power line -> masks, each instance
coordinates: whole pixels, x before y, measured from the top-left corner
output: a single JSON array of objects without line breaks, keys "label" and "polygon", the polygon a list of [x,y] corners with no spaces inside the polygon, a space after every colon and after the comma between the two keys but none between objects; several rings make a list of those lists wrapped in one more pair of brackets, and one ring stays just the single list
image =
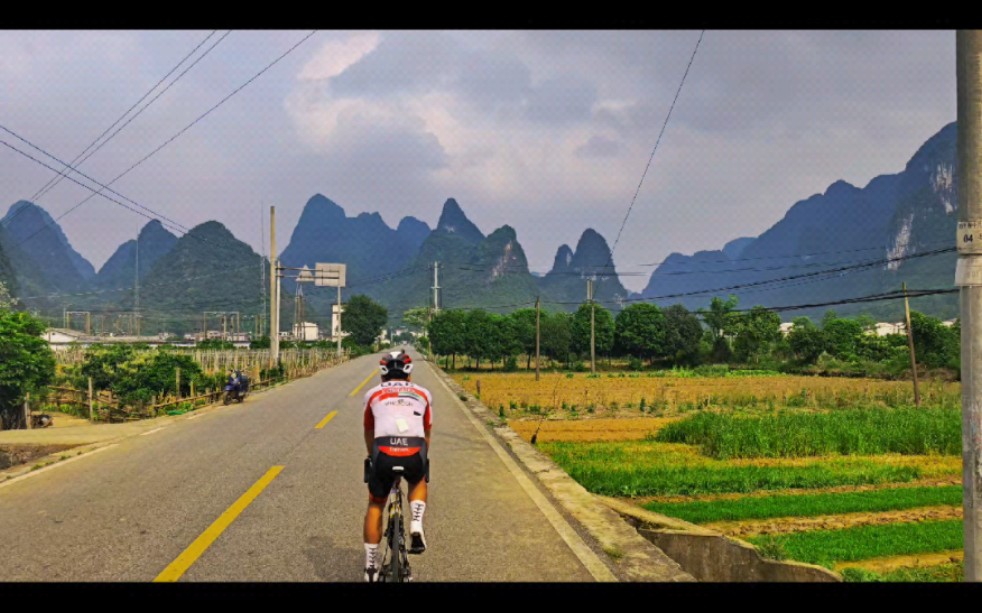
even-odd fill
[{"label": "power line", "polygon": [[[846,250],[837,250],[783,255],[763,256],[748,258],[720,259],[721,260],[696,260],[694,263],[703,264],[728,263],[750,261],[778,259],[786,259],[808,257],[820,255],[853,253],[880,250],[893,248],[896,245],[882,245],[856,249]],[[637,264],[637,266],[654,267],[666,263],[668,259],[656,262]],[[946,241],[940,242],[934,243],[922,243],[921,246],[929,246],[946,245],[950,243]],[[682,256],[691,258],[693,256]]]},{"label": "power line", "polygon": [[625,226],[637,199],[644,180],[652,163],[655,154],[663,136],[684,84],[706,30],[702,30],[696,44],[674,97],[648,161],[642,175],[635,193],[610,251],[608,262],[608,266],[612,265],[614,252],[618,244]]},{"label": "power line", "polygon": [[[182,135],[188,130],[206,117],[232,97],[251,83],[279,62],[316,33],[318,30],[314,30],[296,43],[285,52],[268,64],[257,73],[179,131],[153,150],[106,184],[111,185],[142,164]],[[101,195],[101,190],[88,196],[54,220],[59,221],[83,205],[96,195]]]},{"label": "power line", "polygon": [[[228,32],[212,45],[189,66],[176,77],[161,91],[134,114],[121,126],[93,149],[91,148],[159,86],[215,34],[217,30],[210,33],[159,81],[151,88],[132,106],[118,119],[71,161],[72,165],[83,163],[111,140],[131,122],[141,114],[207,55],[231,33]],[[42,197],[59,183],[64,174],[60,174],[52,179],[32,196],[32,201]],[[66,170],[70,169],[66,164]]]},{"label": "power line", "polygon": [[[19,134],[0,124],[0,129],[16,138],[44,155],[65,166],[66,170],[70,170],[112,194],[117,196],[169,223],[173,229],[187,233],[189,229],[185,226],[155,211],[116,191],[58,158]],[[21,244],[48,226],[44,226],[17,244]],[[88,186],[83,186],[101,197],[105,195]],[[28,207],[18,209],[18,213]],[[66,177],[63,173],[62,178]]]},{"label": "power line", "polygon": [[[67,179],[86,189],[90,190],[94,195],[98,195],[124,208],[140,215],[150,220],[154,220],[161,216],[154,211],[124,196],[120,195],[127,200],[134,203],[138,207],[156,215],[152,217],[141,211],[133,208],[118,200],[102,193],[94,188],[79,181],[73,177],[65,175]],[[211,246],[221,248],[230,251],[237,250],[236,247],[213,242],[191,233],[185,226],[168,220],[171,225],[161,222],[165,226],[169,227],[178,232],[184,232],[183,236],[188,236],[198,241]],[[55,172],[56,169],[42,161],[0,139],[1,144],[37,163]],[[44,230],[53,227],[49,224],[42,224],[39,228],[13,245],[20,246]],[[103,186],[112,193],[119,194],[110,188]],[[58,159],[39,149],[43,153],[56,160]],[[83,178],[88,176],[81,173],[76,170]],[[0,129],[10,131],[0,125]],[[103,185],[102,184],[91,179],[99,185]],[[166,221],[169,218],[163,217]]]}]

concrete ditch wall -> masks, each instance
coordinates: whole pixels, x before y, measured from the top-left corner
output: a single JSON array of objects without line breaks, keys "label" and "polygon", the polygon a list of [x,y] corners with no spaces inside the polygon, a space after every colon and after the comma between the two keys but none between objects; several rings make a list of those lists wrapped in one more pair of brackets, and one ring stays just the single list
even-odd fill
[{"label": "concrete ditch wall", "polygon": [[674,518],[655,513],[613,498],[599,497],[639,531],[641,535],[659,548],[699,581],[720,582],[842,582],[842,576],[822,566],[790,561],[764,559],[753,545],[724,535],[718,532]]}]

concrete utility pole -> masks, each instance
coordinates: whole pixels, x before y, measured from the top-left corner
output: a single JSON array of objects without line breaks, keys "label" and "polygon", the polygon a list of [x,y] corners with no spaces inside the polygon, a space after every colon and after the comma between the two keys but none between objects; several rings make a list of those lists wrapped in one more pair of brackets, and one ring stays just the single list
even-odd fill
[{"label": "concrete utility pole", "polygon": [[278,309],[279,296],[278,289],[278,265],[276,255],[275,218],[275,206],[270,206],[270,213],[270,329],[270,368],[277,366],[279,362],[279,332]]},{"label": "concrete utility pole", "polygon": [[920,407],[920,399],[916,359],[910,315],[909,302],[907,294],[907,289],[905,281],[902,285],[905,302],[905,314],[906,326],[913,378],[913,383],[915,403],[915,407]]},{"label": "concrete utility pole", "polygon": [[595,364],[595,310],[593,296],[593,278],[587,280],[588,285],[587,286],[588,299],[591,307],[591,335],[590,339],[591,353],[591,373],[596,373]]},{"label": "concrete utility pole", "polygon": [[539,298],[537,295],[535,298],[535,380],[539,381]]},{"label": "concrete utility pole", "polygon": [[[134,312],[139,313],[140,306],[139,283],[140,276],[139,267],[139,232],[135,242],[135,274],[134,297]],[[136,334],[138,337],[140,333],[139,328],[139,321],[137,318],[136,325]]]},{"label": "concrete utility pole", "polygon": [[958,229],[956,240],[958,256],[954,283],[960,287],[963,470],[964,563],[965,581],[982,582],[982,319],[982,197],[982,82],[982,30],[958,30],[956,34],[958,203]]},{"label": "concrete utility pole", "polygon": [[435,260],[434,265],[434,276],[433,295],[433,299],[434,315],[439,313],[439,308],[438,293],[439,289],[438,276],[439,262]]}]

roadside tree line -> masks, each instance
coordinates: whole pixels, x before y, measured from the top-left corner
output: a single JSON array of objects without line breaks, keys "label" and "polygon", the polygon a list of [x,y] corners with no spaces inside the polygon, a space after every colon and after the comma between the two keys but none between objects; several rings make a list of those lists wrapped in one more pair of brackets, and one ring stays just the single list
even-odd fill
[{"label": "roadside tree line", "polygon": [[[593,308],[596,360],[627,359],[630,369],[659,366],[693,367],[708,364],[724,364],[793,372],[900,377],[909,374],[910,360],[906,334],[876,335],[874,320],[868,316],[840,317],[830,310],[818,323],[806,317],[796,318],[787,334],[782,334],[780,315],[761,306],[738,311],[736,297],[712,299],[709,307],[693,312],[679,304],[663,308],[647,303],[633,303],[616,314],[601,306],[584,303],[574,313],[540,310],[540,354],[547,362],[546,366],[580,370],[588,368],[590,357],[590,316]],[[446,358],[450,368],[458,368],[458,358],[479,369],[482,364],[509,370],[534,368],[536,310],[529,307],[504,315],[480,310],[446,310],[420,324],[426,335],[419,344]],[[918,367],[947,370],[955,377],[959,369],[959,326],[946,327],[939,319],[912,311],[911,322]]]}]

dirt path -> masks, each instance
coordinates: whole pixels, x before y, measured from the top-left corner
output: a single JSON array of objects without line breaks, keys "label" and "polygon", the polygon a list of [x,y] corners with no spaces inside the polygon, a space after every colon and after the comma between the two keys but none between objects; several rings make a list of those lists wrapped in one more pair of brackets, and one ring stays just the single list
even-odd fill
[{"label": "dirt path", "polygon": [[958,519],[962,518],[962,508],[953,506],[933,506],[893,511],[870,513],[866,512],[807,517],[794,517],[754,520],[715,522],[704,526],[732,536],[745,537],[767,534],[782,534],[818,530],[833,530],[870,525]]},{"label": "dirt path", "polygon": [[538,427],[537,442],[592,442],[642,440],[654,434],[667,424],[680,418],[639,417],[629,418],[598,418],[586,417],[581,419],[573,420],[566,419],[556,420],[543,419],[541,423],[537,420],[508,420],[509,426],[525,440],[529,442]]},{"label": "dirt path", "polygon": [[651,496],[632,498],[621,498],[625,501],[640,505],[652,502],[670,503],[704,501],[704,502],[791,495],[807,495],[835,493],[861,492],[888,489],[920,487],[936,487],[962,484],[962,478],[960,474],[937,478],[924,479],[908,482],[902,482],[855,486],[851,485],[814,489],[761,490],[750,493],[729,493],[688,496],[673,495],[669,496]]},{"label": "dirt path", "polygon": [[833,570],[841,571],[847,568],[861,568],[880,573],[884,573],[903,568],[910,568],[934,566],[961,561],[964,556],[963,550],[953,550],[944,552],[874,558],[837,564]]}]

